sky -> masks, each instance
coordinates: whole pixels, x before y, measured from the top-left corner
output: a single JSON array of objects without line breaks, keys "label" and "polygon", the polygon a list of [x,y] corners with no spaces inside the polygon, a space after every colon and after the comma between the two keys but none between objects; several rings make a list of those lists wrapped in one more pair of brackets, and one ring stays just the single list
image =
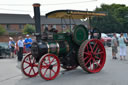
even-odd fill
[{"label": "sky", "polygon": [[41,5],[40,9],[41,13],[41,15],[45,15],[47,13],[51,11],[58,10],[66,9],[81,10],[86,10],[93,11],[96,7],[100,7],[100,5],[104,3],[105,4],[110,4],[114,3],[119,4],[126,4],[124,5],[128,6],[128,0],[0,0],[0,13],[19,14],[30,14],[32,16],[34,15],[33,10],[32,4],[35,3],[40,3]]}]

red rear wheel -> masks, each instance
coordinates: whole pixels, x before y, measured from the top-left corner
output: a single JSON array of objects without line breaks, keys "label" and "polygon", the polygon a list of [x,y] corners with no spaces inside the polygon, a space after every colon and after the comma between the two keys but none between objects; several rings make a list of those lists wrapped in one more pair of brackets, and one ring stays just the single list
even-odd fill
[{"label": "red rear wheel", "polygon": [[52,80],[56,78],[59,73],[60,69],[60,62],[57,56],[53,54],[46,54],[40,59],[39,64],[39,69],[38,67],[40,76],[46,80]]},{"label": "red rear wheel", "polygon": [[88,40],[84,41],[80,47],[79,51],[78,60],[81,67],[86,71],[90,73],[95,73],[100,71],[103,67],[105,63],[106,59],[106,53],[105,49],[103,45],[99,40],[95,39],[90,39],[92,40]]},{"label": "red rear wheel", "polygon": [[30,77],[34,77],[38,75],[38,64],[36,64],[36,60],[35,59],[31,54],[31,53],[27,54],[23,59],[21,65],[21,70],[26,76]]}]

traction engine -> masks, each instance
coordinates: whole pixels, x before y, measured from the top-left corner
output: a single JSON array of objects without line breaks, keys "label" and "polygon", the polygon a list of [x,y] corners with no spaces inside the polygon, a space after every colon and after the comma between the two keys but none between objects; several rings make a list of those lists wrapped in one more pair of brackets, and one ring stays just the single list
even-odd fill
[{"label": "traction engine", "polygon": [[60,71],[60,67],[67,70],[71,70],[75,69],[79,66],[85,71],[86,71],[90,73],[95,73],[101,71],[105,63],[106,59],[106,54],[105,49],[102,43],[97,39],[88,39],[88,32],[87,28],[83,25],[78,25],[74,26],[73,31],[69,33],[58,33],[54,31],[45,31],[42,33],[41,34],[40,19],[40,4],[34,4],[34,14],[36,30],[35,37],[36,35],[36,42],[33,42],[31,48],[31,53],[28,54],[23,58],[21,66],[21,69],[24,74],[29,77],[34,77],[38,75],[39,74],[43,79],[48,80],[52,80],[56,78]]}]

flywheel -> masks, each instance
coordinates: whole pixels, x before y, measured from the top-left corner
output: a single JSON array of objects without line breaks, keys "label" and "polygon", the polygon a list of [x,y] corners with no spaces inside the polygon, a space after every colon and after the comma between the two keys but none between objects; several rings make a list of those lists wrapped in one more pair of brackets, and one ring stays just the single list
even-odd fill
[{"label": "flywheel", "polygon": [[73,30],[73,40],[77,45],[81,45],[83,41],[87,40],[88,38],[88,32],[87,28],[83,25],[78,25],[74,27]]}]

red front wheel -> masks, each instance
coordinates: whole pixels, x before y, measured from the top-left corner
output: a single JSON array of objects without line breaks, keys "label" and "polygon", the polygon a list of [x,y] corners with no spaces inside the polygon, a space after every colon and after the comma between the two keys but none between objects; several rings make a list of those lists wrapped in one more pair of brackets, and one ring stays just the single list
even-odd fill
[{"label": "red front wheel", "polygon": [[36,60],[35,59],[31,54],[31,53],[27,54],[23,59],[21,65],[21,70],[26,76],[30,77],[34,77],[38,75],[38,64],[36,64]]},{"label": "red front wheel", "polygon": [[44,79],[47,80],[52,80],[56,78],[59,73],[60,69],[60,62],[57,56],[53,54],[46,54],[40,59],[39,64],[39,68],[38,66],[40,76]]}]

